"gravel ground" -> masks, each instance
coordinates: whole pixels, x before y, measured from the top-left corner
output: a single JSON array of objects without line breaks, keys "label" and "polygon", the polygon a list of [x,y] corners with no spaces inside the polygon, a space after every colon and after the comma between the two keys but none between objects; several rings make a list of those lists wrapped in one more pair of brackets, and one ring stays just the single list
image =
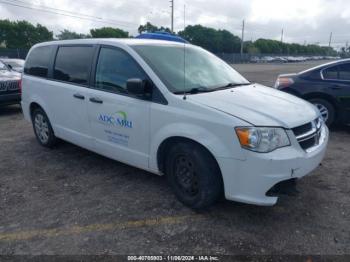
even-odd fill
[{"label": "gravel ground", "polygon": [[[298,183],[298,195],[281,197],[277,205],[270,207],[261,207],[224,201],[205,211],[195,212],[179,203],[170,191],[165,179],[92,153],[68,143],[62,142],[53,150],[42,148],[36,141],[30,124],[24,121],[19,106],[0,108],[0,254],[29,254],[33,255],[44,254],[143,254],[194,254],[277,255],[292,254],[315,255],[331,255],[350,254],[350,127],[332,128],[328,152],[321,166]],[[272,86],[278,73],[295,72],[315,65],[309,62],[299,64],[267,65],[235,65],[235,68],[250,80]]]}]

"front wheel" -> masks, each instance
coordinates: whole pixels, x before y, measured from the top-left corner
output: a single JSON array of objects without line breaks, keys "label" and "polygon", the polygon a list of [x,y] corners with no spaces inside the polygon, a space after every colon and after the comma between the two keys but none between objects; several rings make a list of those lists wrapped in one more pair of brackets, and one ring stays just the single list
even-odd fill
[{"label": "front wheel", "polygon": [[327,126],[331,126],[334,122],[335,118],[335,109],[333,105],[327,101],[323,99],[315,98],[317,99],[310,99],[309,102],[316,106],[318,109],[323,119]]},{"label": "front wheel", "polygon": [[54,134],[51,124],[46,114],[41,108],[36,108],[38,109],[35,109],[32,115],[32,120],[34,132],[38,141],[42,146],[46,147],[51,148],[57,143],[57,139],[55,135]]},{"label": "front wheel", "polygon": [[205,149],[194,143],[180,142],[172,147],[169,152],[166,162],[166,175],[170,185],[178,199],[183,203],[191,208],[200,209],[211,205],[216,202],[223,192],[223,186],[221,174],[218,165],[212,155]]}]

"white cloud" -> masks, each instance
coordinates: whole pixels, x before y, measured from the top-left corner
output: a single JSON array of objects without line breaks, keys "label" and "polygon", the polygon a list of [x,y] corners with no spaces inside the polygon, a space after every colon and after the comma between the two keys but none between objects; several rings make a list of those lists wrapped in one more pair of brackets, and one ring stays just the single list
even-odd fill
[{"label": "white cloud", "polygon": [[249,16],[249,21],[254,22],[262,23],[266,24],[270,22],[289,21],[309,23],[315,22],[315,18],[316,18],[324,13],[324,6],[321,0],[295,0],[291,1],[275,0],[253,0],[251,6],[251,12]]},{"label": "white cloud", "polygon": [[[183,8],[186,3],[186,24],[195,24],[200,23],[206,26],[228,30],[240,36],[242,19],[246,19],[246,39],[256,39],[261,37],[279,39],[282,27],[285,29],[285,41],[316,43],[314,42],[327,43],[331,30],[333,32],[335,44],[344,43],[350,38],[347,26],[350,22],[350,1],[345,0],[215,0],[175,0],[175,30],[183,30]],[[63,9],[75,13],[82,13],[95,17],[93,21],[58,15],[7,5],[0,3],[0,17],[15,20],[28,20],[33,23],[41,23],[56,33],[65,28],[86,34],[91,28],[106,26],[113,26],[121,28],[135,35],[139,24],[149,21],[157,25],[170,27],[170,4],[168,0],[49,0],[14,0],[11,2],[23,5],[31,4],[48,6],[52,8]]]}]

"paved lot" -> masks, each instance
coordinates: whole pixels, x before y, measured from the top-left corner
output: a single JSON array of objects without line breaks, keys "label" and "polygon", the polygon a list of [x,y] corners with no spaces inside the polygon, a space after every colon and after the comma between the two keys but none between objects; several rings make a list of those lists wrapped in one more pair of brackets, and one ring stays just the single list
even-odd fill
[{"label": "paved lot", "polygon": [[269,64],[271,63],[253,64],[243,64],[233,65],[234,68],[242,74],[249,80],[252,82],[257,82],[267,86],[273,86],[278,75],[286,73],[297,73],[302,71],[324,63],[331,62],[326,60],[324,61],[309,61],[301,63],[275,63]]},{"label": "paved lot", "polygon": [[[298,185],[299,195],[281,197],[279,203],[273,207],[260,207],[224,201],[209,209],[202,212],[195,212],[179,203],[170,191],[165,179],[89,152],[68,143],[62,143],[54,150],[45,149],[39,146],[34,137],[30,124],[24,121],[19,108],[15,106],[0,109],[0,254],[218,254],[350,254],[350,127],[338,127],[332,130],[328,152],[322,165],[309,176],[300,181]],[[234,66],[250,80],[272,85],[278,73],[299,71],[312,65],[309,64],[292,64],[290,65],[240,65]]]}]

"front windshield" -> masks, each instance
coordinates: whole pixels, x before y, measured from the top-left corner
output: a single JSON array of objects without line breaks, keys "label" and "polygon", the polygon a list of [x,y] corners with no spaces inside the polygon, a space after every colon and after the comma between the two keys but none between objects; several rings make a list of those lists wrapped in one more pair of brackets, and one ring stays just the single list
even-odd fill
[{"label": "front windshield", "polygon": [[8,70],[8,69],[5,64],[0,61],[0,70]]},{"label": "front windshield", "polygon": [[7,64],[13,67],[23,67],[24,65],[24,61],[18,60],[9,60],[5,61]]},{"label": "front windshield", "polygon": [[132,47],[150,66],[167,86],[170,91],[174,93],[189,92],[192,90],[203,91],[209,91],[229,85],[247,84],[249,82],[229,65],[214,55],[201,48],[186,45],[186,47],[179,45],[136,45]]}]

